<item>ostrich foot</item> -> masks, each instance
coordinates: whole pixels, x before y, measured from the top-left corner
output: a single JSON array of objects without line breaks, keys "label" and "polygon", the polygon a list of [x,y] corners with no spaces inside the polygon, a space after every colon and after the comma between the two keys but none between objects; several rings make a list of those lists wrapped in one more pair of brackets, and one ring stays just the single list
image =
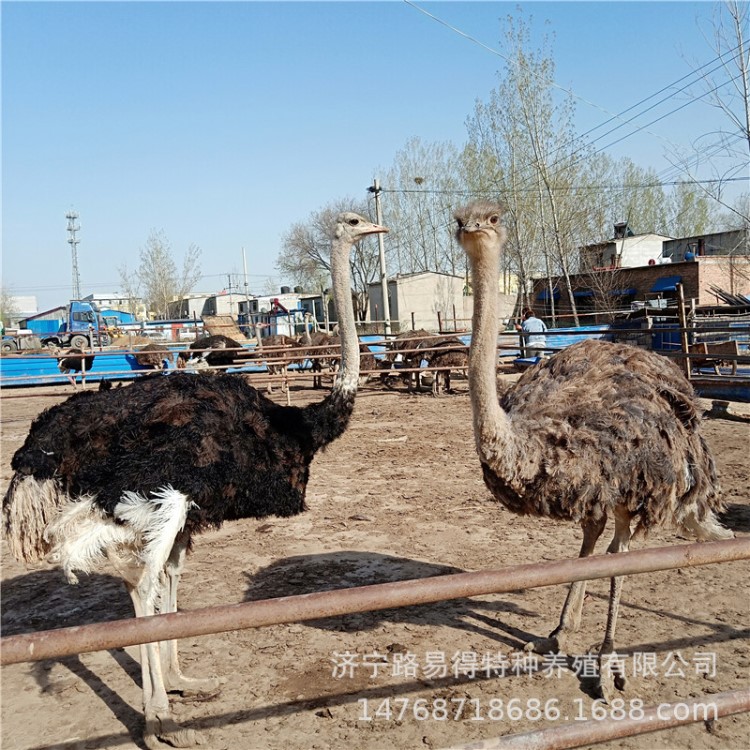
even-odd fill
[{"label": "ostrich foot", "polygon": [[523,650],[526,652],[531,652],[543,655],[551,653],[569,653],[568,648],[568,640],[566,634],[562,632],[553,631],[548,637],[536,639],[526,643]]},{"label": "ostrich foot", "polygon": [[221,691],[221,680],[218,678],[194,678],[188,677],[179,672],[166,673],[163,680],[167,693],[180,693],[184,696],[193,696],[197,695],[210,696],[218,695]]},{"label": "ostrich foot", "polygon": [[594,685],[594,694],[606,703],[611,703],[612,699],[617,696],[617,691],[622,692],[626,687],[626,679],[625,668],[621,658],[617,654],[610,650],[603,651],[600,646],[595,645],[589,649],[589,653],[598,653],[598,676]]},{"label": "ostrich foot", "polygon": [[626,680],[624,675],[612,672],[608,669],[599,674],[595,681],[593,689],[595,697],[603,701],[604,703],[611,704],[613,699],[618,695],[618,691],[620,692],[624,691],[626,684]]},{"label": "ostrich foot", "polygon": [[146,720],[144,735],[144,743],[149,750],[164,750],[165,745],[178,748],[185,748],[205,744],[206,740],[204,735],[194,730],[181,727],[170,716],[162,717],[157,716]]}]

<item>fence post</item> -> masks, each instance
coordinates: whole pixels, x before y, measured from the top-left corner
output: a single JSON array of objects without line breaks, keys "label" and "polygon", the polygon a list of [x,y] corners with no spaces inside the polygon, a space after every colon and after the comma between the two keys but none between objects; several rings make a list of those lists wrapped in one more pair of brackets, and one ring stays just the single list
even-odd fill
[{"label": "fence post", "polygon": [[682,283],[678,283],[676,287],[678,295],[678,311],[680,331],[681,350],[683,354],[682,362],[686,377],[690,381],[692,368],[689,356],[689,350],[687,324],[687,319],[685,309],[684,289]]}]

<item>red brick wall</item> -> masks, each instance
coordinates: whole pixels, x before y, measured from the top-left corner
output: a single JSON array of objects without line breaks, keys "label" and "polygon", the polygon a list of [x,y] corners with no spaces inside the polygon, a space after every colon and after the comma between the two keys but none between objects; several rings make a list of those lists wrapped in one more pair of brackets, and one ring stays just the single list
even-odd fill
[{"label": "red brick wall", "polygon": [[[697,264],[700,268],[700,286],[699,305],[717,305],[717,297],[710,290],[710,286],[716,286],[729,293],[736,294],[750,295],[750,256],[715,256],[699,258]],[[722,304],[719,299],[718,304]]]},{"label": "red brick wall", "polygon": [[[619,269],[616,283],[604,284],[604,288],[636,288],[635,299],[640,301],[657,296],[650,293],[658,279],[674,276],[681,276],[686,303],[695,298],[697,305],[708,305],[717,304],[717,296],[710,291],[710,286],[716,286],[729,293],[750,295],[750,257],[746,256],[733,257],[716,256],[712,257],[702,257],[694,261]],[[539,299],[539,293],[547,287],[546,279],[540,279],[535,282],[532,301],[538,314],[545,315],[545,302]],[[567,296],[562,290],[562,280],[557,280],[561,292],[555,306],[557,313],[562,316],[571,311]],[[584,289],[592,286],[587,274],[571,276],[572,288]],[[672,297],[674,293],[664,295]],[[590,322],[582,319],[583,323]]]}]

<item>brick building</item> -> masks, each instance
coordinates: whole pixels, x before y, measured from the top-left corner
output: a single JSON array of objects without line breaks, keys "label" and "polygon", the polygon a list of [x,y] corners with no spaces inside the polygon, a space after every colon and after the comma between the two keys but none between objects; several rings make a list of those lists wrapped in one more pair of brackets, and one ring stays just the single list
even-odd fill
[{"label": "brick building", "polygon": [[[721,300],[711,288],[716,287],[731,294],[750,296],[750,248],[747,229],[680,240],[664,240],[661,258],[649,260],[649,265],[613,268],[600,268],[590,272],[570,276],[576,308],[584,323],[599,323],[617,311],[629,310],[634,302],[666,304],[677,299],[677,284],[682,284],[685,301],[699,306],[721,304]],[[536,279],[530,299],[538,314],[549,318],[553,313],[565,323],[565,318],[572,314],[572,307],[561,277]]]}]

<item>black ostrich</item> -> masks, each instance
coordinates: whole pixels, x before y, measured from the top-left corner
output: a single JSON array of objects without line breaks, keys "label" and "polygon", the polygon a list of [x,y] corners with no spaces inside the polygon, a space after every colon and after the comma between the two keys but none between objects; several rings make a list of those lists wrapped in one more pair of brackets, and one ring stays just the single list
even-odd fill
[{"label": "black ostrich", "polygon": [[442,390],[451,393],[451,370],[467,371],[468,365],[468,349],[458,337],[445,337],[434,343],[430,342],[430,348],[425,350],[424,358],[427,362],[427,368],[434,370],[433,375],[432,392],[433,396],[439,396]]},{"label": "black ostrich", "polygon": [[[388,231],[352,212],[339,215],[330,255],[334,295],[340,315],[342,339],[342,366],[332,391],[323,401],[303,408],[278,405],[236,375],[177,372],[161,378],[141,378],[128,387],[103,392],[83,391],[38,416],[25,442],[12,459],[13,477],[3,503],[5,534],[15,557],[32,563],[48,556],[60,565],[71,583],[108,562],[124,580],[138,617],[176,611],[176,588],[192,535],[231,519],[293,516],[303,511],[310,464],[316,453],[344,432],[352,413],[358,383],[359,353],[350,288],[349,249],[363,236]],[[175,641],[141,645],[145,726],[144,740],[147,747],[188,746],[203,741],[196,732],[179,727],[172,719],[167,691],[215,689],[216,681],[195,681],[181,675]]]},{"label": "black ostrich", "polygon": [[92,352],[87,353],[79,348],[71,348],[62,355],[57,357],[59,371],[67,377],[75,389],[77,386],[76,378],[78,373],[81,373],[81,381],[83,386],[85,386],[86,380],[86,373],[90,371],[94,362],[95,356]]},{"label": "black ostrich", "polygon": [[249,358],[250,352],[244,349],[240,343],[233,339],[224,335],[219,334],[201,337],[192,342],[187,349],[182,351],[178,354],[177,365],[178,369],[189,368],[201,369],[208,367],[228,367],[234,364],[236,360]]}]

